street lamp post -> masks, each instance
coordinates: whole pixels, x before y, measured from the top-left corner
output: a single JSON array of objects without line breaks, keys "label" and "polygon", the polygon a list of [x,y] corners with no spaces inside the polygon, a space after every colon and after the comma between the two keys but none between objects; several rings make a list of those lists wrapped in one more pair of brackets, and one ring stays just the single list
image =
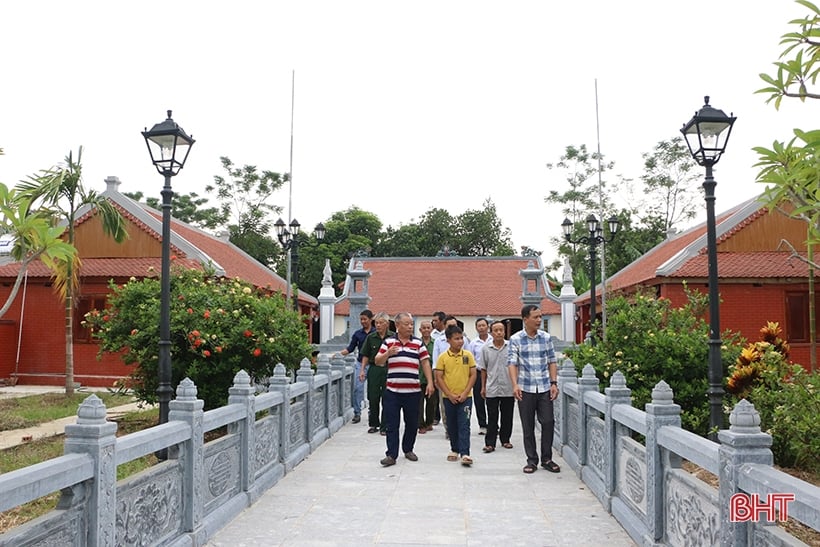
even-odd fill
[{"label": "street lamp post", "polygon": [[187,135],[171,118],[172,111],[168,110],[166,120],[153,126],[150,131],[146,129],[142,134],[146,142],[152,162],[165,181],[162,191],[161,289],[160,304],[159,381],[157,392],[160,410],[159,424],[167,423],[169,414],[169,403],[172,397],[171,376],[170,295],[170,246],[171,202],[173,195],[171,180],[183,167],[194,141],[192,137]]},{"label": "street lamp post", "polygon": [[566,241],[573,244],[587,244],[589,249],[590,283],[590,344],[595,345],[595,339],[593,328],[596,315],[596,265],[597,248],[599,244],[612,242],[619,228],[619,221],[617,217],[613,215],[607,221],[610,234],[608,239],[603,236],[603,229],[600,223],[594,214],[589,214],[586,220],[587,228],[590,235],[580,237],[574,240],[571,238],[573,229],[573,223],[567,218],[563,221],[562,226]]},{"label": "street lamp post", "polygon": [[[300,223],[295,218],[290,222],[289,229],[280,217],[274,225],[277,238],[285,251],[290,252],[291,268],[293,281],[298,285],[298,252],[300,244],[297,237],[301,227]],[[319,222],[314,229],[314,235],[318,241],[323,241],[326,231],[325,226]],[[294,298],[294,308],[298,310],[298,292]],[[288,289],[288,297],[290,294],[290,283]]]},{"label": "street lamp post", "polygon": [[709,105],[709,95],[704,98],[705,104],[681,129],[693,158],[700,166],[705,167],[705,179],[703,183],[707,212],[707,237],[710,332],[708,363],[708,376],[709,384],[708,395],[710,407],[710,438],[717,440],[717,430],[723,426],[723,371],[721,355],[718,278],[715,208],[715,192],[716,182],[713,177],[713,167],[719,160],[725,150],[733,124],[736,119],[733,115],[727,116],[724,112]]}]

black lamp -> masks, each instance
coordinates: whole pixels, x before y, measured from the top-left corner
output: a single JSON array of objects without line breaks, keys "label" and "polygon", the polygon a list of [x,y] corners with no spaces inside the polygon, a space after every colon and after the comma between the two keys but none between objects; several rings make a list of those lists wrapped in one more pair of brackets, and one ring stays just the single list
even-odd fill
[{"label": "black lamp", "polygon": [[614,238],[619,229],[620,223],[617,217],[613,215],[607,221],[610,234],[608,238],[604,238],[602,226],[594,214],[589,214],[586,219],[586,224],[588,235],[580,237],[574,240],[571,238],[573,230],[573,223],[567,217],[562,223],[562,227],[566,241],[573,244],[587,244],[589,249],[590,305],[590,344],[594,345],[595,341],[595,337],[592,331],[596,316],[596,269],[595,265],[598,245],[611,242]]},{"label": "black lamp", "polygon": [[707,240],[710,330],[708,371],[709,383],[708,395],[710,407],[710,438],[716,440],[716,433],[723,425],[724,417],[722,408],[724,391],[722,385],[724,376],[721,355],[718,278],[715,210],[715,192],[716,182],[713,177],[713,167],[719,160],[724,152],[736,118],[732,115],[728,116],[721,110],[716,109],[709,104],[709,95],[704,98],[705,104],[681,129],[693,158],[699,165],[705,167],[706,173],[703,185],[707,210]]},{"label": "black lamp", "polygon": [[171,202],[173,195],[171,180],[184,166],[191,148],[195,141],[177,124],[171,118],[172,111],[168,110],[166,120],[153,126],[150,131],[146,129],[142,134],[146,142],[152,162],[160,174],[164,176],[165,182],[162,192],[162,216],[160,322],[159,361],[158,365],[159,381],[157,392],[160,410],[159,424],[168,423],[169,405],[173,392],[171,385],[170,286],[170,244]]}]

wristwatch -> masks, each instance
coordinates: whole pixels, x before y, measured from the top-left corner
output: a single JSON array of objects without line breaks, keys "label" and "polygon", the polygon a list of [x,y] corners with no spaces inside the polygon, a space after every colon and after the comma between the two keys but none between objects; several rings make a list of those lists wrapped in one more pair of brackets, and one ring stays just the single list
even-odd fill
[{"label": "wristwatch", "polygon": [[557,380],[550,380],[550,384],[553,385],[558,385],[558,384]]}]

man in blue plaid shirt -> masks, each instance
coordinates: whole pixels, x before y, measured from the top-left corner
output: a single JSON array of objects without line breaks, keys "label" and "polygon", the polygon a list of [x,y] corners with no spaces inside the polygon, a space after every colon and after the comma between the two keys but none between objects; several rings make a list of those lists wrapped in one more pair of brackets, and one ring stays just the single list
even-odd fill
[{"label": "man in blue plaid shirt", "polygon": [[528,464],[523,468],[524,473],[530,474],[536,472],[539,458],[535,437],[535,418],[541,424],[541,466],[548,471],[555,473],[560,472],[560,468],[552,459],[552,447],[554,435],[554,421],[553,401],[558,397],[557,372],[557,360],[551,336],[540,328],[542,323],[542,313],[539,307],[534,305],[525,305],[521,312],[524,329],[511,336],[508,345],[508,371],[512,380],[514,397],[518,402],[519,414],[523,432],[523,442]]}]

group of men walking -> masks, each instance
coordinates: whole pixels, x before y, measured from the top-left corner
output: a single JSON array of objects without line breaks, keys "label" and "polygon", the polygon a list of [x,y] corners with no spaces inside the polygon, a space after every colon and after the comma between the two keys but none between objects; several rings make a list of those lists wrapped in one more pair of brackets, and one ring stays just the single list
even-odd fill
[{"label": "group of men walking", "polygon": [[[551,459],[554,428],[553,402],[558,396],[556,354],[550,335],[541,329],[542,315],[538,306],[528,305],[522,308],[521,315],[524,328],[506,340],[506,323],[479,318],[476,322],[477,338],[472,342],[466,338],[455,317],[437,311],[430,321],[424,320],[419,325],[420,338],[414,335],[414,318],[405,311],[394,317],[395,332],[390,330],[390,317],[384,312],[375,314],[365,309],[360,315],[361,328],[353,333],[349,346],[341,351],[343,355],[358,351],[352,389],[353,423],[360,423],[365,384],[368,398],[368,433],[379,433],[387,438],[385,456],[380,463],[385,467],[395,465],[400,450],[409,461],[418,461],[414,446],[417,435],[431,431],[440,415],[450,442],[448,461],[459,461],[467,467],[473,463],[469,443],[471,413],[474,407],[479,425],[479,434],[484,436],[483,453],[494,452],[498,440],[503,448],[512,449],[511,441],[514,405],[517,399],[527,462],[522,471],[529,474],[537,470],[539,463],[546,470],[557,473],[561,468]],[[540,455],[535,436],[535,420],[541,424]],[[399,436],[401,421],[404,425],[404,434]]]}]

